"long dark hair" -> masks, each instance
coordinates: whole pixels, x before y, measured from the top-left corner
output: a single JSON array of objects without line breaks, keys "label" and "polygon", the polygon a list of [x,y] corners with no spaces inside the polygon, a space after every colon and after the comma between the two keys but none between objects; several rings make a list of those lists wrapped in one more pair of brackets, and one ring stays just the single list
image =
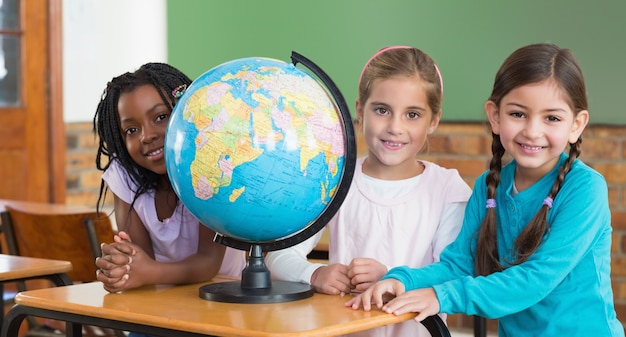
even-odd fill
[{"label": "long dark hair", "polygon": [[[543,43],[529,45],[516,50],[505,60],[496,75],[490,100],[499,108],[502,98],[512,90],[524,85],[541,82],[548,79],[553,79],[565,93],[565,98],[575,114],[587,109],[587,98],[583,74],[576,58],[570,50],[560,48],[553,44]],[[476,254],[476,274],[481,275],[486,275],[503,270],[504,266],[500,263],[497,245],[496,218],[496,212],[494,208],[488,208],[486,215],[479,230]],[[510,261],[513,265],[522,263],[528,259],[539,247],[548,228],[547,220],[548,206],[544,204],[533,218],[520,234],[514,243],[515,261]],[[498,135],[492,133],[492,158],[486,180],[488,199],[495,199],[497,186],[500,182],[500,174],[502,166],[502,160],[505,150]],[[547,197],[554,199],[559,191],[566,175],[569,171],[574,161],[580,155],[582,138],[569,145],[569,159],[559,168],[559,173]]]},{"label": "long dark hair", "polygon": [[[177,91],[191,84],[190,78],[176,68],[164,63],[146,63],[134,72],[126,72],[108,82],[97,107],[93,122],[93,132],[98,138],[98,147],[96,159],[96,166],[98,170],[105,171],[110,165],[113,160],[117,160],[126,171],[137,187],[135,194],[135,199],[143,193],[156,187],[158,182],[161,177],[157,174],[140,166],[134,162],[126,148],[119,121],[118,106],[118,101],[122,93],[128,93],[143,85],[153,85],[159,93],[163,101],[171,112],[178,97],[175,97]],[[103,201],[107,188],[102,180],[98,201],[98,209]]]}]

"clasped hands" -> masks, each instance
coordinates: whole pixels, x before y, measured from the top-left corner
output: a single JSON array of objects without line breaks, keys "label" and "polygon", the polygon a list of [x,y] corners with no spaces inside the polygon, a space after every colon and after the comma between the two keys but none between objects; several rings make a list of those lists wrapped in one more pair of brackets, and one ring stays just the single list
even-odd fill
[{"label": "clasped hands", "polygon": [[351,261],[349,265],[339,264],[333,264],[317,268],[313,273],[311,277],[311,284],[317,292],[334,295],[343,294],[348,294],[352,292],[361,292],[365,290],[380,279],[387,271],[387,267],[373,258],[356,258]]},{"label": "clasped hands", "polygon": [[141,278],[136,276],[141,274],[141,269],[146,268],[146,261],[150,260],[146,253],[139,247],[133,243],[130,237],[126,232],[120,231],[114,238],[114,242],[109,244],[103,243],[101,245],[102,256],[97,258],[95,262],[98,269],[96,271],[96,277],[98,281],[102,282],[105,289],[110,292],[118,292],[143,285]]}]

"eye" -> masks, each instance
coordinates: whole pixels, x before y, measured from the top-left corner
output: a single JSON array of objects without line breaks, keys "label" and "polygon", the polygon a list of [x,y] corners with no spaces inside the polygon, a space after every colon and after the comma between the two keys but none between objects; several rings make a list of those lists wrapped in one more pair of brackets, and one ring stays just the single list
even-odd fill
[{"label": "eye", "polygon": [[417,119],[421,116],[418,112],[413,111],[406,113],[407,118],[412,120]]},{"label": "eye", "polygon": [[125,129],[124,132],[126,135],[131,135],[137,131],[137,128],[133,127],[132,127]]},{"label": "eye", "polygon": [[374,109],[375,113],[379,115],[385,115],[389,114],[389,112],[386,108],[380,107],[378,107]]},{"label": "eye", "polygon": [[553,115],[552,115],[550,115],[546,117],[546,120],[550,122],[558,122],[562,120],[557,116]]},{"label": "eye", "polygon": [[169,114],[160,114],[156,117],[156,121],[163,121],[168,119],[169,118]]},{"label": "eye", "polygon": [[525,117],[524,113],[516,111],[513,111],[509,113],[509,115],[515,118],[523,118]]}]

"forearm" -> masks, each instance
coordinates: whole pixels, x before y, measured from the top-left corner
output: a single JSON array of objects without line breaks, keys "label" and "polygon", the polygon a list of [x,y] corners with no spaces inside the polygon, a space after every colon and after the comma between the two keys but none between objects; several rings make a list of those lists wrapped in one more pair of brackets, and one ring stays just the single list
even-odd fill
[{"label": "forearm", "polygon": [[280,250],[268,253],[266,257],[265,261],[271,273],[272,279],[307,283],[311,283],[311,276],[316,269],[325,265],[317,263],[310,263],[306,257],[312,250],[319,240],[322,230],[314,236],[295,246]]},{"label": "forearm", "polygon": [[185,284],[203,282],[212,279],[217,273],[221,265],[221,258],[204,256],[203,254],[194,254],[183,260],[178,262],[161,262],[152,260],[149,264],[145,264],[139,268],[136,273],[133,273],[133,266],[131,263],[131,268],[130,277],[140,277],[142,284]]}]

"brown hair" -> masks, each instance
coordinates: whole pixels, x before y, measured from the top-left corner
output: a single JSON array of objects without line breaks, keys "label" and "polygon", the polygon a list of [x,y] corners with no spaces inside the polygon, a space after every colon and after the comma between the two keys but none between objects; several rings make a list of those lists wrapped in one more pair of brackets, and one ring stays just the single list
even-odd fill
[{"label": "brown hair", "polygon": [[[543,43],[530,45],[517,49],[505,60],[496,75],[492,92],[489,98],[498,108],[502,100],[511,90],[524,85],[541,82],[552,78],[564,93],[565,98],[571,109],[576,114],[583,110],[587,110],[587,98],[583,75],[577,60],[570,50],[560,48],[552,44]],[[476,252],[476,275],[486,275],[503,270],[504,266],[500,263],[497,245],[496,220],[496,213],[495,208],[488,208],[479,231]],[[523,263],[538,249],[548,228],[547,220],[548,206],[544,204],[533,218],[520,234],[514,244],[514,250],[517,260],[509,262],[515,265]],[[497,186],[500,182],[500,174],[502,166],[502,160],[505,150],[498,135],[492,133],[492,158],[486,180],[488,199],[495,199]],[[579,156],[582,137],[575,142],[569,145],[569,158],[560,168],[559,173],[547,197],[554,199],[559,191],[566,175],[569,171],[574,160]]]},{"label": "brown hair", "polygon": [[418,75],[427,83],[426,88],[426,94],[429,106],[435,116],[441,111],[443,91],[442,90],[442,81],[435,63],[431,57],[422,51],[416,48],[399,46],[400,47],[390,47],[380,51],[365,65],[358,86],[358,101],[362,106],[370,96],[373,82],[379,79],[384,79],[395,76],[404,76],[409,77]]}]

